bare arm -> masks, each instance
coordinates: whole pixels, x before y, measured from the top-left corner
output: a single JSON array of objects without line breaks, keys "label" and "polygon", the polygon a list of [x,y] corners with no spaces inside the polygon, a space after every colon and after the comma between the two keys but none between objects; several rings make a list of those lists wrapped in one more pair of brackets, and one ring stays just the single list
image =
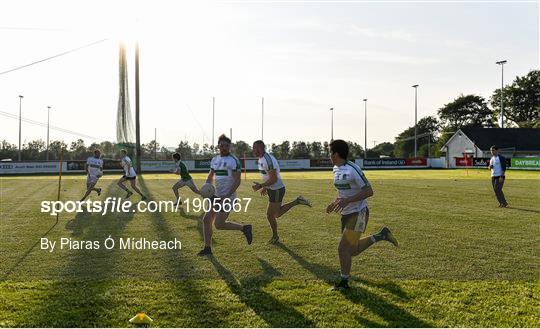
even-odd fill
[{"label": "bare arm", "polygon": [[208,183],[212,184],[214,179],[215,174],[214,170],[210,170],[210,171],[206,180],[206,183]]},{"label": "bare arm", "polygon": [[370,185],[366,185],[356,194],[350,197],[341,199],[342,198],[338,198],[333,202],[327,206],[326,211],[327,213],[340,211],[348,205],[349,203],[364,200],[370,197],[374,194],[372,187]]},{"label": "bare arm", "polygon": [[268,170],[269,179],[262,184],[261,183],[262,187],[266,187],[272,185],[277,182],[277,171],[274,169],[270,169],[272,170]]},{"label": "bare arm", "polygon": [[253,190],[256,191],[271,185],[277,182],[277,171],[274,169],[272,169],[267,171],[269,176],[269,179],[263,183],[261,184],[254,182],[253,186],[252,187]]},{"label": "bare arm", "polygon": [[364,186],[358,193],[350,197],[344,199],[347,204],[353,202],[360,201],[366,199],[374,195],[374,193],[372,188],[369,184],[368,186]]},{"label": "bare arm", "polygon": [[237,189],[239,186],[241,182],[241,172],[239,171],[235,171],[234,170],[233,175],[235,181],[231,189],[227,194],[226,197],[230,197]]}]

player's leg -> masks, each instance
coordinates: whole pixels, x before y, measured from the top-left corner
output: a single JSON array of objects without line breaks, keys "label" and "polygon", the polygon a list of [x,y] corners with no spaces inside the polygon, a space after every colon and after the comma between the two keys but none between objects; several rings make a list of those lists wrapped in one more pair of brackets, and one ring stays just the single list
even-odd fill
[{"label": "player's leg", "polygon": [[228,215],[229,217],[229,212],[225,212],[221,211],[216,214],[216,218],[214,224],[216,229],[221,230],[242,230],[244,225],[236,223],[231,221],[227,221]]},{"label": "player's leg", "polygon": [[220,211],[222,212],[217,213],[216,218],[214,224],[215,228],[219,230],[238,230],[242,232],[246,238],[248,244],[252,244],[252,225],[246,224],[240,224],[233,222],[227,221],[228,215],[229,217],[229,212]]},{"label": "player's leg", "polygon": [[126,176],[122,176],[117,183],[118,186],[122,189],[127,192],[127,194],[126,198],[128,198],[133,194],[124,184],[124,183],[127,179]]},{"label": "player's leg", "polygon": [[302,196],[298,196],[296,199],[286,204],[281,205],[281,206],[277,215],[278,219],[280,217],[287,212],[292,208],[298,205],[305,205],[311,207],[312,207],[312,205],[310,201]]},{"label": "player's leg", "polygon": [[338,246],[338,252],[340,264],[341,279],[339,283],[334,288],[349,288],[348,282],[352,265],[352,261],[353,253],[362,233],[351,230],[346,228],[343,232],[340,242]]},{"label": "player's leg", "polygon": [[501,207],[505,207],[507,206],[507,202],[505,198],[504,194],[502,190],[504,185],[504,181],[502,182],[500,182],[497,178],[496,183],[496,191],[497,199],[498,199],[501,206]]},{"label": "player's leg", "polygon": [[[387,241],[393,244],[398,247],[399,243],[392,233],[388,227],[383,227],[380,231],[376,233],[366,237],[359,239],[352,251],[352,256],[356,256],[377,242],[382,241]],[[362,234],[365,230],[369,221],[369,209],[364,207],[358,214],[357,221],[354,229]]]},{"label": "player's leg", "polygon": [[271,228],[272,232],[272,236],[270,240],[269,239],[269,243],[274,244],[278,242],[279,240],[277,224],[277,220],[278,214],[280,210],[281,204],[281,202],[272,202],[272,198],[271,200],[268,204],[266,215],[267,215],[267,219]]},{"label": "player's leg", "polygon": [[96,192],[98,196],[100,196],[102,189],[96,187],[97,183],[99,180],[101,176],[97,176],[92,180],[94,180],[94,184],[93,185],[92,190]]},{"label": "player's leg", "polygon": [[208,255],[212,254],[211,248],[212,244],[213,224],[215,217],[216,213],[212,211],[206,212],[203,218],[203,230],[204,244],[204,248],[197,254],[200,256]]},{"label": "player's leg", "polygon": [[333,288],[339,288],[348,289],[349,287],[348,283],[352,264],[352,257],[359,254],[374,243],[369,239],[360,239],[362,234],[365,230],[369,217],[369,210],[365,208],[357,212],[343,215],[341,219],[341,224],[342,234],[338,248],[338,252],[340,263],[341,277],[340,282]]},{"label": "player's leg", "polygon": [[83,201],[89,196],[93,189],[96,182],[95,182],[89,177],[87,177],[87,180],[86,185],[87,189],[85,193],[85,194],[80,201]]},{"label": "player's leg", "polygon": [[181,180],[180,180],[176,182],[172,187],[173,192],[175,196],[176,203],[178,202],[180,198],[178,190],[183,186],[184,186],[184,182]]},{"label": "player's leg", "polygon": [[133,190],[134,190],[140,195],[143,200],[146,199],[146,198],[139,189],[136,185],[136,178],[130,178],[130,184]]},{"label": "player's leg", "polygon": [[200,194],[200,191],[199,190],[193,181],[194,180],[190,180],[186,182],[185,181],[185,185],[187,185],[194,193],[199,194]]},{"label": "player's leg", "polygon": [[499,208],[502,205],[498,191],[498,178],[492,177],[492,184],[493,190],[497,200],[499,203]]}]

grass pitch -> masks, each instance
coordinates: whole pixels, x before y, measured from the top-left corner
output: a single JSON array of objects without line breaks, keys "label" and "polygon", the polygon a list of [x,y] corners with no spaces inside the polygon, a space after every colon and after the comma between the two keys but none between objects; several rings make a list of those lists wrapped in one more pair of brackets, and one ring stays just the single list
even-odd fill
[{"label": "grass pitch", "polygon": [[[402,244],[398,249],[385,242],[378,243],[353,260],[353,289],[345,293],[326,291],[339,275],[337,248],[339,237],[339,215],[326,215],[323,208],[336,197],[329,172],[282,172],[287,189],[285,202],[300,194],[312,199],[314,208],[296,207],[278,220],[282,245],[267,245],[271,232],[265,217],[266,199],[251,191],[250,182],[261,179],[258,174],[248,174],[238,191],[238,197],[253,197],[247,212],[231,214],[230,220],[254,225],[254,244],[248,247],[240,232],[214,231],[214,258],[199,258],[195,254],[202,246],[201,214],[182,211],[177,213],[75,214],[62,213],[58,218],[40,212],[41,200],[56,200],[57,177],[51,176],[1,177],[0,219],[0,326],[89,327],[128,326],[127,320],[138,311],[144,311],[155,319],[153,326],[208,327],[306,327],[413,327],[436,326],[479,327],[540,327],[540,173],[509,171],[504,190],[511,208],[498,209],[487,170],[397,170],[393,171],[365,171],[376,192],[370,200],[370,220],[366,234],[372,233],[387,224]],[[126,237],[182,241],[182,250],[56,250],[52,252],[40,249],[40,238],[102,241],[110,235],[115,238]],[[171,187],[177,177],[165,174],[146,175],[139,183],[152,200],[173,200]],[[82,176],[63,176],[61,200],[78,200],[84,192],[86,179]],[[102,200],[109,196],[123,197],[125,193],[115,186],[117,175],[107,175],[98,183],[103,189]],[[185,198],[194,196],[186,187],[179,192]],[[200,186],[206,175],[194,174],[196,182]]]}]

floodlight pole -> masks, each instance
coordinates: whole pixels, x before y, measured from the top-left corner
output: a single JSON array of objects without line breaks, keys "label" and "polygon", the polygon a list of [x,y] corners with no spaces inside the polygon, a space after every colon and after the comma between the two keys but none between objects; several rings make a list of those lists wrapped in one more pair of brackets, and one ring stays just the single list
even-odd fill
[{"label": "floodlight pole", "polygon": [[155,128],[155,132],[154,147],[154,160],[157,160],[157,128]]},{"label": "floodlight pole", "polygon": [[367,99],[363,99],[365,106],[365,139],[364,158],[367,158]]},{"label": "floodlight pole", "polygon": [[20,104],[19,109],[19,139],[18,158],[19,163],[21,160],[21,137],[22,119],[22,99],[25,97],[21,95],[19,95]]},{"label": "floodlight pole", "polygon": [[47,106],[47,147],[46,156],[46,160],[49,161],[49,141],[50,119],[50,112],[51,106]]},{"label": "floodlight pole", "polygon": [[333,112],[334,108],[330,108],[331,114],[331,143],[334,139],[333,138]]},{"label": "floodlight pole", "polygon": [[136,116],[136,156],[137,160],[136,162],[137,172],[141,175],[141,157],[140,134],[140,113],[139,90],[139,45],[137,42],[135,50],[135,92],[136,112],[135,110]]},{"label": "floodlight pole", "polygon": [[214,149],[214,142],[215,134],[214,136],[215,118],[215,97],[212,97],[212,152]]},{"label": "floodlight pole", "polygon": [[507,60],[502,60],[495,63],[501,66],[501,84],[500,103],[501,111],[501,128],[504,128],[504,108],[503,100],[504,80],[504,64],[508,63],[507,62]]},{"label": "floodlight pole", "polygon": [[419,85],[417,84],[412,86],[415,90],[415,123],[414,130],[415,134],[414,143],[414,156],[416,159],[417,155],[417,88]]},{"label": "floodlight pole", "polygon": [[428,158],[430,158],[430,146],[431,132],[429,132],[427,138],[428,136]]},{"label": "floodlight pole", "polygon": [[262,105],[261,112],[261,140],[265,141],[264,140],[264,97],[262,97],[262,102],[261,107]]}]

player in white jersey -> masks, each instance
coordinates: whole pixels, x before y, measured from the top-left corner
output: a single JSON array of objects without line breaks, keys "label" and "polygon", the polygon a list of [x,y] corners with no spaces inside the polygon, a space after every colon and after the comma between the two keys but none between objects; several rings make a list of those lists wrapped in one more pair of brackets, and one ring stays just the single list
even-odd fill
[{"label": "player in white jersey", "polygon": [[232,204],[236,196],[236,191],[240,184],[241,180],[241,167],[238,158],[230,153],[230,148],[231,140],[223,134],[218,138],[218,146],[220,154],[214,157],[211,161],[211,168],[206,183],[212,183],[215,179],[216,193],[213,199],[212,209],[204,215],[203,219],[204,247],[198,254],[199,256],[210,255],[212,254],[211,246],[212,242],[212,226],[219,230],[237,230],[242,232],[246,238],[248,244],[252,244],[252,225],[240,224],[226,220],[230,214],[222,208],[219,211],[214,204],[219,203],[222,205],[226,203]]},{"label": "player in white jersey", "polygon": [[299,205],[305,205],[311,207],[310,201],[301,196],[290,202],[282,205],[282,201],[284,197],[286,189],[281,178],[279,164],[275,157],[269,154],[265,150],[265,145],[262,140],[258,140],[253,143],[253,154],[258,158],[258,167],[264,181],[263,183],[254,182],[252,189],[260,192],[262,196],[268,195],[269,201],[266,215],[272,231],[272,237],[268,243],[275,244],[279,242],[277,223],[277,219],[279,218],[293,207]]},{"label": "player in white jersey", "polygon": [[397,247],[398,242],[387,227],[383,227],[378,233],[362,238],[361,237],[365,230],[369,219],[369,212],[367,203],[367,199],[373,195],[373,189],[360,168],[352,162],[347,160],[349,152],[348,144],[342,140],[335,140],[330,143],[330,157],[333,164],[333,177],[334,185],[338,191],[338,197],[330,204],[326,207],[326,213],[336,212],[341,211],[341,228],[342,234],[338,249],[341,271],[341,280],[332,289],[349,289],[348,283],[352,264],[352,257],[359,254],[378,241],[385,240],[390,242]]},{"label": "player in white jersey", "polygon": [[132,188],[134,190],[140,195],[142,200],[145,200],[146,198],[139,189],[136,185],[136,173],[133,167],[131,159],[127,156],[127,152],[124,148],[121,151],[122,158],[121,159],[121,165],[124,171],[124,174],[117,183],[119,187],[127,192],[126,198],[129,198],[133,194],[124,184],[125,181],[129,180]]},{"label": "player in white jersey", "polygon": [[83,201],[89,196],[92,191],[96,191],[98,197],[101,193],[101,188],[96,188],[95,186],[100,178],[103,174],[103,161],[101,158],[101,153],[99,149],[96,149],[93,156],[89,157],[88,158],[85,165],[85,169],[87,176],[87,180],[86,185],[87,189],[85,194],[80,201]]}]

